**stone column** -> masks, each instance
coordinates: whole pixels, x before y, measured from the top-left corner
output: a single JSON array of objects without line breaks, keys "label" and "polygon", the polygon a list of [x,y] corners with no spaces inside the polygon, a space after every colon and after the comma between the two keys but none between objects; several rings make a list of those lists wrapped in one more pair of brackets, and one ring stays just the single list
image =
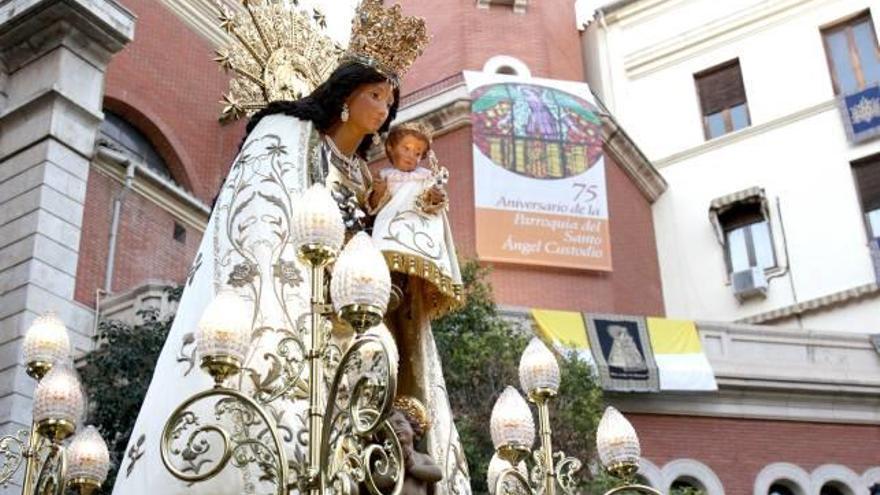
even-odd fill
[{"label": "stone column", "polygon": [[[93,312],[73,300],[87,181],[97,130],[103,118],[102,109],[105,70],[111,58],[134,37],[134,15],[112,0],[0,0],[0,435],[29,426],[34,382],[26,374],[20,357],[23,334],[37,315],[53,310],[68,325],[77,355],[91,347]],[[17,493],[21,488],[0,489],[0,494]]]}]

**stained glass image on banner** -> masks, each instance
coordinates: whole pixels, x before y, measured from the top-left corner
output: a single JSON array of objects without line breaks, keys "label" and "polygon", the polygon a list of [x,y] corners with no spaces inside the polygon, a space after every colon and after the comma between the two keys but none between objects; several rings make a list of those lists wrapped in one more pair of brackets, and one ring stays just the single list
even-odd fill
[{"label": "stained glass image on banner", "polygon": [[476,241],[477,253],[481,260],[591,270],[611,271],[611,254],[601,121],[588,86],[583,83],[472,72],[465,72],[465,78],[472,101]]},{"label": "stained glass image on banner", "polygon": [[579,175],[596,163],[602,154],[602,145],[600,124],[594,105],[573,95],[556,89],[530,84],[497,84],[481,88],[474,93],[473,111],[474,137],[476,146],[495,163],[517,174],[540,179],[555,179]]}]

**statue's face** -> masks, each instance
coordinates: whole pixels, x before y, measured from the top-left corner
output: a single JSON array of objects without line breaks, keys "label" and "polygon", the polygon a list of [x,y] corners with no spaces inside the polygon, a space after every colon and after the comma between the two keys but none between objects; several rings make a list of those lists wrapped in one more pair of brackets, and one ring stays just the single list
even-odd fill
[{"label": "statue's face", "polygon": [[414,135],[407,134],[398,140],[394,147],[390,151],[390,158],[394,167],[399,170],[408,171],[414,170],[425,155],[427,148],[427,143],[422,139]]},{"label": "statue's face", "polygon": [[398,411],[394,411],[389,417],[389,421],[393,430],[394,430],[402,446],[413,445],[414,441],[414,433],[412,427],[404,414]]},{"label": "statue's face", "polygon": [[388,117],[390,109],[394,102],[394,94],[392,85],[387,82],[362,84],[350,95],[346,102],[349,108],[349,117],[348,124],[367,134],[376,133],[382,126]]}]

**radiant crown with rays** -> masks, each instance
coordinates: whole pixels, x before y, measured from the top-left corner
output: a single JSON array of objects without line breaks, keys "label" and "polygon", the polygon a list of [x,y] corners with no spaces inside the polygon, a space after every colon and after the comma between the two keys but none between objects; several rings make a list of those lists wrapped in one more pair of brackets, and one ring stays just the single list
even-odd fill
[{"label": "radiant crown with rays", "polygon": [[355,62],[371,67],[387,77],[395,85],[423,51],[429,40],[424,19],[403,16],[398,5],[386,9],[380,0],[364,0],[358,8],[353,21],[349,48],[345,50],[339,46],[325,33],[326,17],[317,9],[307,12],[301,9],[298,0],[241,0],[241,9],[234,11],[225,5],[218,4],[220,27],[231,37],[226,46],[218,50],[216,60],[222,68],[235,74],[223,99],[222,119],[235,119],[250,115],[273,101],[298,99],[309,93],[326,80],[340,63]]}]

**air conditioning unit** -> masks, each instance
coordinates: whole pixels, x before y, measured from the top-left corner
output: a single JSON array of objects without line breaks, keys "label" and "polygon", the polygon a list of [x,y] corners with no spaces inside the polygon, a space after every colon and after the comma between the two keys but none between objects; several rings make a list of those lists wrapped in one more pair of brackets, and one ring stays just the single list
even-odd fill
[{"label": "air conditioning unit", "polygon": [[765,297],[768,287],[768,283],[763,268],[759,267],[752,267],[746,270],[735,272],[731,274],[732,287],[736,298],[741,301],[754,297]]}]

